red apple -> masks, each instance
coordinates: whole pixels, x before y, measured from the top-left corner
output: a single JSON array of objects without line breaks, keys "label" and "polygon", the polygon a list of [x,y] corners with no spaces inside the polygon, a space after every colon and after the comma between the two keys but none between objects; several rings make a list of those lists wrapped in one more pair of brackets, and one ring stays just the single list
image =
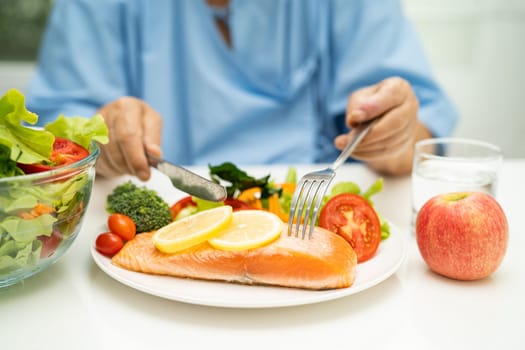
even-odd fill
[{"label": "red apple", "polygon": [[499,266],[506,252],[508,240],[508,223],[504,212],[499,204],[491,195],[481,192],[458,192],[438,195],[428,200],[420,210],[416,220],[416,238],[419,250],[424,260],[431,270],[446,277],[461,280],[477,280],[491,275]]}]

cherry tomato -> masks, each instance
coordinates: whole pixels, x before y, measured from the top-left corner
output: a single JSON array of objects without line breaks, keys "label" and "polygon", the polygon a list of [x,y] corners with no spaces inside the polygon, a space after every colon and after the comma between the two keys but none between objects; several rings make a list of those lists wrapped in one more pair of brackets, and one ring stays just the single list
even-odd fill
[{"label": "cherry tomato", "polygon": [[170,207],[171,215],[172,219],[175,220],[181,211],[185,208],[189,206],[194,206],[196,207],[197,205],[193,200],[191,196],[186,196],[179,200]]},{"label": "cherry tomato", "polygon": [[224,202],[225,205],[229,205],[232,207],[233,211],[245,210],[254,209],[254,208],[245,202],[238,199],[227,197]]},{"label": "cherry tomato", "polygon": [[359,262],[363,262],[371,258],[377,250],[381,239],[381,227],[379,217],[373,208],[366,199],[359,195],[348,193],[343,193],[333,197],[325,204],[320,213],[319,226],[327,229],[340,235],[348,241],[354,249]]},{"label": "cherry tomato", "polygon": [[112,256],[118,252],[123,247],[124,243],[121,237],[114,233],[110,232],[101,233],[97,238],[95,243],[97,251],[103,254],[108,256]]},{"label": "cherry tomato", "polygon": [[136,234],[136,226],[133,220],[128,216],[123,214],[117,213],[113,213],[108,217],[107,224],[108,227],[111,232],[116,234],[122,238],[122,240],[126,241],[130,240],[134,238]]},{"label": "cherry tomato", "polygon": [[50,159],[53,164],[26,164],[18,163],[17,166],[27,174],[46,171],[73,163],[87,157],[89,154],[88,150],[72,141],[61,137],[56,137],[53,146],[53,150]]}]

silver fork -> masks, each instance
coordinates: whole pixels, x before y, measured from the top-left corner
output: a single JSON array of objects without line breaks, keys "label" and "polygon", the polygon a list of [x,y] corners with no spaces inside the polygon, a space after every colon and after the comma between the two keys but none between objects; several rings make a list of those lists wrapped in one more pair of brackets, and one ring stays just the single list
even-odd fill
[{"label": "silver fork", "polygon": [[[337,168],[345,162],[378,119],[376,118],[354,127],[355,131],[345,148],[331,166],[327,168],[305,174],[300,180],[294,192],[290,208],[290,214],[288,222],[288,235],[293,235],[294,231],[297,238],[301,229],[301,238],[304,240],[308,226],[308,237],[310,240],[314,228],[322,201],[330,183],[335,176]],[[294,226],[295,221],[295,231],[293,230]]]}]

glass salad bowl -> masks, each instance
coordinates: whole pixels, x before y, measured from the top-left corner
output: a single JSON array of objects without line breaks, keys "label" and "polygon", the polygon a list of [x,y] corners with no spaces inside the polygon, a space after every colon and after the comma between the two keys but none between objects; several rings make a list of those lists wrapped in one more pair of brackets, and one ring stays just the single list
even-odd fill
[{"label": "glass salad bowl", "polygon": [[79,233],[92,191],[95,175],[95,163],[99,156],[99,149],[96,142],[92,142],[87,157],[73,163],[46,171],[25,175],[0,178],[0,288],[8,286],[19,282],[42,271],[61,258],[71,245]]}]

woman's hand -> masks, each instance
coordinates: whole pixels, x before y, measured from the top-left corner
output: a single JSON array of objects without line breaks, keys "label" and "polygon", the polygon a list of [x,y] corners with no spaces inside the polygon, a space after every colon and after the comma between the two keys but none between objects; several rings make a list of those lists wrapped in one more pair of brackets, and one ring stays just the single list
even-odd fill
[{"label": "woman's hand", "polygon": [[[394,175],[401,175],[409,173],[412,167],[413,148],[416,141],[425,138],[431,137],[430,132],[417,120],[418,106],[418,101],[410,85],[406,80],[396,77],[392,77],[384,80],[377,84],[360,89],[353,93],[348,100],[346,116],[346,124],[351,127],[370,119],[381,116],[381,120],[375,124],[369,133],[357,147],[351,157],[365,161],[372,168],[382,173]],[[334,143],[339,150],[344,148],[352,131],[350,133],[336,137]]]},{"label": "woman's hand", "polygon": [[122,97],[104,106],[98,111],[103,117],[109,129],[109,144],[101,146],[101,153],[97,163],[97,174],[108,177],[129,174],[134,175],[143,180],[148,180],[151,174],[146,154],[146,150],[157,156],[161,155],[160,141],[161,137],[162,120],[159,114],[143,101],[133,97]]}]

